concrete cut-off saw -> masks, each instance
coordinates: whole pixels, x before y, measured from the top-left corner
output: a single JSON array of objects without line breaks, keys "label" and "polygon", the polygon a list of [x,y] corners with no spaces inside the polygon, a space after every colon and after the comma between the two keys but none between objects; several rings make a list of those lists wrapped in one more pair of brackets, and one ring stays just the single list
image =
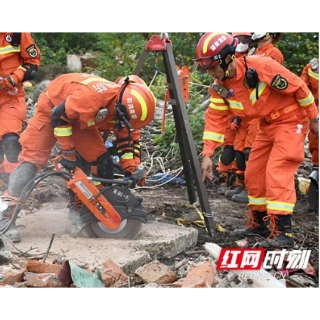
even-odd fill
[{"label": "concrete cut-off saw", "polygon": [[[56,171],[39,175],[28,183],[20,195],[18,203],[5,230],[0,230],[4,233],[16,219],[20,210],[21,205],[28,197],[34,188],[42,181],[52,175],[60,176],[66,181],[68,190],[71,190],[82,204],[77,223],[77,235],[86,237],[115,238],[135,239],[138,235],[141,229],[143,223],[147,223],[147,216],[145,211],[142,206],[142,197],[134,195],[130,190],[132,180],[110,179],[106,179],[87,176],[78,166],[72,173],[63,169],[62,171],[58,161],[61,157],[61,155],[53,159],[53,164]],[[101,182],[106,187],[97,188],[94,182]]]},{"label": "concrete cut-off saw", "polygon": [[[66,181],[68,189],[71,190],[82,203],[80,214],[77,224],[81,234],[87,237],[118,238],[135,239],[140,231],[142,224],[147,222],[147,217],[142,205],[142,197],[133,195],[129,188],[131,180],[105,179],[97,177],[88,177],[80,168],[76,167],[70,179]],[[94,181],[109,185],[100,189],[95,186]],[[57,163],[58,157],[52,161],[57,171],[60,169]]]}]

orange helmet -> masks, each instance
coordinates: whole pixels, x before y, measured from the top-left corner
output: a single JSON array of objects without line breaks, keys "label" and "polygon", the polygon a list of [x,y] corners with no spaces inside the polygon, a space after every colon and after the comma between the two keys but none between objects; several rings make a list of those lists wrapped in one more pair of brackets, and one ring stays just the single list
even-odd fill
[{"label": "orange helmet", "polygon": [[145,85],[141,83],[131,82],[124,81],[121,87],[118,99],[116,103],[116,114],[119,120],[124,122],[128,121],[132,129],[139,129],[145,126],[150,123],[154,117],[156,106],[156,99],[150,89]]},{"label": "orange helmet", "polygon": [[200,72],[204,72],[210,69],[214,65],[219,62],[225,70],[223,66],[223,58],[229,54],[234,55],[238,40],[227,33],[212,33],[208,32],[203,35],[199,41],[197,46],[196,53],[196,57],[195,62]]},{"label": "orange helmet", "polygon": [[249,36],[251,39],[252,33],[248,32],[233,32],[232,35],[232,37],[245,36]]},{"label": "orange helmet", "polygon": [[139,76],[135,75],[129,75],[125,77],[121,77],[115,80],[114,82],[120,85],[122,85],[127,77],[129,78],[129,82],[131,82],[140,83],[146,85],[146,84]]}]

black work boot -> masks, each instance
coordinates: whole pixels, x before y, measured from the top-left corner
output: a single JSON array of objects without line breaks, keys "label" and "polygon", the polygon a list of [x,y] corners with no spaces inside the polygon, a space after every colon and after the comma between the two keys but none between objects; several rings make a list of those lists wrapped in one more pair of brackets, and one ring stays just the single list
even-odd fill
[{"label": "black work boot", "polygon": [[12,171],[9,177],[8,188],[8,190],[9,194],[15,197],[20,197],[20,195],[25,187],[31,180],[35,178],[37,172],[37,168],[35,164],[28,162],[22,162],[19,166]]},{"label": "black work boot", "polygon": [[226,194],[225,193],[228,189],[228,181],[229,177],[227,172],[220,172],[217,180],[218,184],[217,193],[222,195]]},{"label": "black work boot", "polygon": [[279,248],[291,248],[294,246],[294,242],[292,234],[292,215],[275,215],[271,217],[272,228],[271,232],[272,232],[270,239],[267,239],[259,244],[259,246],[268,248],[272,247]]},{"label": "black work boot", "polygon": [[252,236],[259,235],[265,238],[267,238],[270,236],[271,232],[269,229],[269,219],[266,217],[268,216],[266,211],[262,212],[252,211],[247,211],[245,215],[249,215],[246,228],[240,229],[235,229],[234,232],[240,235],[245,236]]},{"label": "black work boot", "polygon": [[236,176],[234,184],[230,185],[228,190],[225,193],[226,197],[229,199],[231,199],[233,195],[240,193],[245,189],[244,180],[244,174],[236,174]]},{"label": "black work boot", "polygon": [[233,195],[231,198],[232,201],[243,203],[247,203],[249,202],[248,195],[248,191],[245,186],[243,191],[239,193]]}]

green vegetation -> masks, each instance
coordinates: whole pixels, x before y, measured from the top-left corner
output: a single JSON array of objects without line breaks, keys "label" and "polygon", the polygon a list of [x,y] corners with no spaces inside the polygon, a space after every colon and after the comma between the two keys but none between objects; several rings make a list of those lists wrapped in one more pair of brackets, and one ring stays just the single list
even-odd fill
[{"label": "green vegetation", "polygon": [[[94,62],[97,66],[95,69],[85,68],[81,72],[94,72],[107,79],[113,80],[133,72],[145,47],[152,35],[159,35],[161,32],[152,32],[148,33],[32,33],[33,38],[41,50],[42,58],[36,82],[46,79],[54,79],[58,74],[70,72],[66,69],[67,54],[84,54],[88,52],[95,53],[96,58]],[[180,67],[184,65],[188,66],[190,70],[189,99],[186,104],[190,122],[197,150],[200,154],[202,147],[202,137],[204,122],[204,111],[194,112],[205,99],[208,93],[208,87],[212,82],[212,78],[206,74],[199,74],[193,63],[195,56],[195,50],[202,33],[169,33],[169,37],[172,42],[176,64]],[[319,44],[315,37],[319,33],[283,33],[281,39],[274,44],[282,51],[284,58],[284,65],[293,72],[300,76],[303,67],[314,57],[319,57]],[[141,72],[140,76],[148,85],[152,83],[151,88],[158,100],[164,100],[166,79],[161,53],[150,52]],[[179,148],[176,138],[173,117],[166,119],[165,133],[161,135],[156,135],[154,140],[157,144],[158,148],[166,152],[168,148]]]}]

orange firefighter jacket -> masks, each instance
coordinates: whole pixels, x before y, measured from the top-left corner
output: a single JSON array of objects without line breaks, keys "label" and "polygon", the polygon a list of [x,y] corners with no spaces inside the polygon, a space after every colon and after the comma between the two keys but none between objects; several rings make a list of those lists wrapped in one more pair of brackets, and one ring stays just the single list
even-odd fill
[{"label": "orange firefighter jacket", "polygon": [[20,83],[23,81],[26,70],[26,65],[30,64],[38,66],[40,65],[41,54],[39,49],[32,38],[30,33],[21,33],[20,45],[16,46],[12,46],[12,39],[14,33],[5,33],[1,32],[0,35],[0,77],[4,77],[13,73],[18,77]]},{"label": "orange firefighter jacket", "polygon": [[[234,144],[235,150],[243,150],[246,148],[251,148],[252,144],[254,141],[259,129],[259,119],[256,118],[250,121],[243,120],[238,130],[236,138]],[[258,48],[252,55],[269,56],[283,65],[284,60],[281,51],[277,48],[271,43]]]},{"label": "orange firefighter jacket", "polygon": [[[74,147],[72,135],[72,125],[75,121],[79,125],[80,129],[89,129],[102,131],[107,130],[114,131],[116,122],[115,105],[119,93],[120,85],[97,76],[81,73],[60,75],[56,80],[50,82],[47,88],[46,93],[54,107],[65,101],[65,110],[67,118],[63,118],[68,124],[56,127],[54,133],[63,150],[70,150]],[[119,144],[120,163],[125,171],[133,171],[136,166],[134,158],[134,149],[133,145],[128,145],[129,136],[127,128],[124,128],[118,132],[118,138],[121,142]],[[108,108],[108,114],[105,120],[97,123],[96,116],[100,108]],[[123,148],[126,152],[121,152]]]},{"label": "orange firefighter jacket", "polygon": [[[318,114],[313,95],[303,81],[294,74],[280,64],[269,57],[253,55],[246,58],[248,67],[256,70],[259,78],[258,88],[247,88],[246,86],[244,58],[235,59],[236,69],[236,75],[232,78],[228,79],[223,82],[218,82],[229,90],[229,94],[225,99],[212,90],[210,90],[212,102],[205,113],[205,125],[203,139],[204,144],[203,155],[212,157],[214,150],[223,143],[224,139],[226,124],[230,112],[242,118],[252,119],[257,118],[264,118],[274,111],[280,110],[287,106],[297,103],[300,107],[294,111],[302,117],[306,116],[310,119],[316,118]],[[258,92],[258,100],[256,95]]]},{"label": "orange firefighter jacket", "polygon": [[256,49],[253,54],[253,55],[257,55],[270,57],[277,61],[281,64],[283,65],[284,61],[284,58],[282,52],[277,48],[272,44],[274,43],[270,43]]}]

